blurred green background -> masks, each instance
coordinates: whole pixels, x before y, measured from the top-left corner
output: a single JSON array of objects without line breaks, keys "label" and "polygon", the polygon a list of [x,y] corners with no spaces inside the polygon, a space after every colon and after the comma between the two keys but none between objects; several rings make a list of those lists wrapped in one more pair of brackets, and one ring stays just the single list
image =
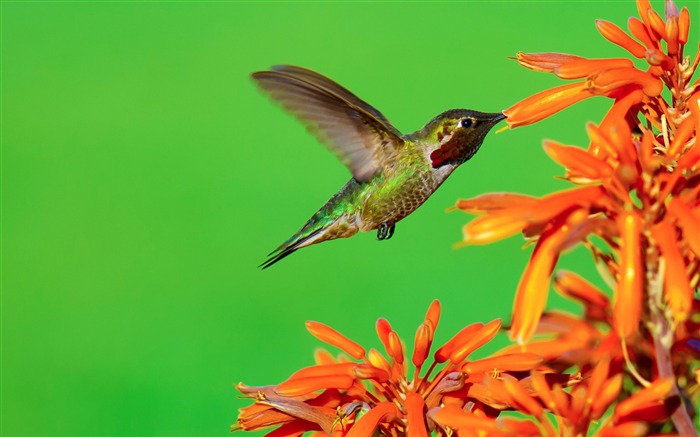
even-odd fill
[{"label": "blurred green background", "polygon": [[[303,328],[307,318],[326,322],[366,346],[378,347],[373,325],[378,317],[387,317],[410,344],[429,302],[438,297],[444,306],[436,342],[445,341],[466,323],[510,317],[513,293],[530,252],[517,237],[497,244],[452,250],[469,216],[444,211],[458,199],[498,190],[542,194],[568,186],[552,177],[563,173],[541,150],[544,137],[586,145],[584,122],[601,120],[609,101],[592,99],[534,126],[490,135],[480,153],[455,173],[425,205],[399,225],[392,241],[377,242],[373,233],[306,248],[263,272],[256,268],[268,252],[290,236],[349,178],[349,172],[293,119],[257,92],[248,74],[281,62],[307,66],[335,79],[381,110],[403,133],[416,130],[441,111],[456,107],[496,112],[537,91],[560,83],[555,77],[525,70],[508,58],[518,51],[562,51],[593,57],[626,56],[624,51],[604,41],[593,25],[597,17],[623,24],[637,11],[633,2],[491,2],[427,3],[48,2],[2,2],[2,436],[225,436],[245,402],[231,386],[240,380],[253,385],[277,383],[298,368],[311,364],[316,341]],[[588,254],[575,251],[561,264],[595,278]],[[549,306],[565,305],[555,296]]]}]

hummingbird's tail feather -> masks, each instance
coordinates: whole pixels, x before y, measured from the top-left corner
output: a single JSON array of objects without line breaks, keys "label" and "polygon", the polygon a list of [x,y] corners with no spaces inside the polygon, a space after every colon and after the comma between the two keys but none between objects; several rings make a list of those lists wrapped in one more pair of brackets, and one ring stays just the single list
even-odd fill
[{"label": "hummingbird's tail feather", "polygon": [[358,218],[352,211],[348,211],[347,205],[354,205],[357,196],[363,186],[353,178],[320,209],[313,215],[299,231],[268,255],[268,259],[258,267],[264,269],[269,267],[297,250],[310,245],[333,239],[351,237],[359,231]]},{"label": "hummingbird's tail feather", "polygon": [[315,243],[320,239],[323,241],[330,238],[322,238],[326,227],[319,227],[310,231],[305,226],[291,238],[268,255],[268,259],[258,266],[262,269],[266,269],[267,268],[301,248]]}]

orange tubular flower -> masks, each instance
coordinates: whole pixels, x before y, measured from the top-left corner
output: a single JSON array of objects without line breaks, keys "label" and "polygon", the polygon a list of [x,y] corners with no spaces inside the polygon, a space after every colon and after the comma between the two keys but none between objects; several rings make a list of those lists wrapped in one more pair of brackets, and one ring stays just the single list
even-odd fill
[{"label": "orange tubular flower", "polygon": [[[678,9],[672,0],[666,0],[664,18],[652,9],[648,0],[637,0],[638,17],[628,19],[629,33],[613,23],[598,19],[597,30],[607,40],[629,52],[632,58],[588,59],[573,55],[553,53],[517,54],[516,60],[524,67],[574,82],[535,93],[503,111],[511,128],[525,126],[543,120],[587,97],[602,96],[613,99],[612,106],[599,124],[586,126],[590,142],[584,149],[545,140],[545,152],[565,169],[565,179],[581,187],[535,199],[521,194],[501,193],[458,201],[456,208],[479,216],[465,226],[462,245],[487,243],[521,233],[536,245],[529,263],[523,273],[515,297],[510,337],[522,345],[505,349],[510,353],[534,353],[544,357],[546,366],[562,371],[573,365],[584,368],[607,354],[618,369],[623,366],[642,387],[653,386],[663,379],[668,401],[642,407],[629,414],[623,407],[599,433],[606,435],[646,432],[645,422],[671,420],[678,434],[698,435],[686,407],[676,407],[678,395],[700,397],[700,382],[693,372],[697,364],[688,363],[687,351],[700,357],[700,300],[696,297],[700,278],[700,146],[696,137],[700,124],[700,79],[693,78],[700,62],[700,53],[686,54],[691,16],[687,8]],[[601,290],[572,273],[556,274],[554,290],[585,305],[583,318],[544,312],[549,286],[561,253],[579,243],[590,250],[609,290]],[[559,408],[560,414],[586,415],[573,404]],[[602,405],[591,405],[600,418]],[[550,334],[549,338],[532,340],[535,335]],[[639,62],[647,62],[647,68],[639,68]],[[616,396],[614,391],[599,396]]]},{"label": "orange tubular flower", "polygon": [[[358,362],[343,358],[333,363],[327,363],[327,355],[322,355],[325,363],[302,369],[277,386],[251,387],[240,384],[236,387],[244,395],[254,400],[252,405],[241,410],[234,430],[258,430],[281,425],[272,435],[297,435],[304,432],[321,431],[327,434],[352,436],[393,435],[411,435],[426,437],[435,430],[444,435],[461,427],[507,435],[517,435],[511,422],[504,424],[493,420],[501,409],[535,409],[534,401],[521,398],[532,389],[528,374],[541,365],[542,358],[531,353],[504,354],[479,360],[467,360],[470,354],[491,340],[501,328],[500,320],[468,326],[435,352],[435,359],[425,373],[420,370],[428,357],[433,334],[440,317],[440,304],[434,301],[418,329],[412,360],[415,367],[412,377],[409,376],[401,340],[385,319],[378,319],[377,331],[386,348],[387,357],[372,349],[366,355],[363,348],[325,325],[315,322],[306,324],[313,335],[357,358]],[[549,373],[548,377],[556,378],[564,385],[575,384],[578,380],[565,374]],[[508,396],[508,390],[520,393],[520,401]],[[493,413],[487,417],[481,413],[487,409]],[[502,378],[508,378],[507,387],[503,385]]]}]

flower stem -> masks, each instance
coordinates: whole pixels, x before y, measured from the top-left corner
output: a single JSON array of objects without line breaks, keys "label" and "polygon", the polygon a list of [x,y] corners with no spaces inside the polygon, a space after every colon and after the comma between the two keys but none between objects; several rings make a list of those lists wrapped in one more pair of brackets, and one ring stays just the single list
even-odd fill
[{"label": "flower stem", "polygon": [[673,339],[673,332],[668,318],[664,315],[662,295],[663,289],[663,274],[664,266],[662,257],[656,266],[648,264],[648,275],[650,318],[650,331],[654,340],[655,360],[659,378],[672,378],[674,382],[673,394],[678,396],[681,400],[680,404],[671,417],[677,432],[684,436],[698,436],[698,432],[695,428],[684,401],[683,396],[676,382],[677,378],[674,372],[670,351]]}]

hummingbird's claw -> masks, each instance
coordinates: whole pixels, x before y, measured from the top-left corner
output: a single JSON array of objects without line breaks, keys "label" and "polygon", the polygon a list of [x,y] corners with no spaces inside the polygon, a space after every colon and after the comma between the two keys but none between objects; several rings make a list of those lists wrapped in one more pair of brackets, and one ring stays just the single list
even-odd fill
[{"label": "hummingbird's claw", "polygon": [[391,224],[390,226],[388,222],[383,222],[378,226],[377,231],[377,239],[381,241],[382,240],[386,240],[390,239],[393,235],[395,230],[395,224]]}]

